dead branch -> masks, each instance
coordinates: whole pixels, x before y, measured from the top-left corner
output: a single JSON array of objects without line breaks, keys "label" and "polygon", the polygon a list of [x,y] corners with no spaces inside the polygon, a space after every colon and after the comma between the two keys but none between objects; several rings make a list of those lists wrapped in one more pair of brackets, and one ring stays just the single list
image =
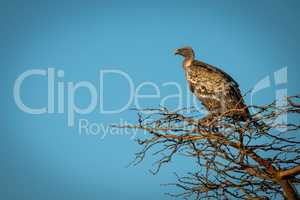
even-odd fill
[{"label": "dead branch", "polygon": [[[299,133],[300,95],[288,97],[285,106],[278,107],[275,102],[262,106],[248,106],[256,110],[251,119],[246,122],[239,122],[227,117],[229,113],[224,113],[204,124],[196,109],[183,109],[176,111],[170,111],[166,108],[150,109],[138,111],[138,124],[134,125],[119,126],[123,128],[137,129],[147,132],[147,136],[137,139],[138,144],[142,146],[142,150],[136,154],[134,165],[141,162],[148,152],[154,152],[152,155],[157,157],[156,166],[152,171],[154,174],[158,173],[161,167],[171,161],[174,156],[181,155],[195,160],[196,166],[195,171],[181,177],[176,174],[178,182],[173,184],[183,191],[178,194],[170,194],[170,196],[197,199],[291,199],[289,200],[299,199],[295,185],[300,183],[300,179],[296,176],[300,174],[300,140]],[[277,119],[285,115],[289,116],[289,123]],[[232,110],[228,112],[238,112],[238,110]]]}]

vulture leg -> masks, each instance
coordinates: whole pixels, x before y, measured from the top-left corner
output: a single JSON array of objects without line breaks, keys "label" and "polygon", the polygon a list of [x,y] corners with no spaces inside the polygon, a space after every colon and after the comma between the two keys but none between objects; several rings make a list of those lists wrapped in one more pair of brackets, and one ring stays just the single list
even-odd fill
[{"label": "vulture leg", "polygon": [[211,114],[211,113],[209,114],[201,119],[200,119],[198,124],[199,128],[202,127],[207,127],[210,131],[214,132],[218,132],[219,128],[218,130],[218,127],[215,127],[212,123],[216,118],[217,116],[215,114]]}]

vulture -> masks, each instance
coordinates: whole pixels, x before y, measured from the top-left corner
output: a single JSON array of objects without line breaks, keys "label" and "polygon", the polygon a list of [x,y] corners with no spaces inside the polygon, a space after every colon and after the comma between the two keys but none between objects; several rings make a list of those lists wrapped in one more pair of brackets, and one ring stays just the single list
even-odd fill
[{"label": "vulture", "polygon": [[248,109],[244,102],[243,98],[240,91],[238,83],[229,75],[222,70],[209,64],[196,60],[194,52],[191,47],[184,47],[175,50],[175,55],[180,55],[184,57],[183,64],[183,68],[185,72],[186,79],[189,85],[191,92],[200,100],[204,107],[208,110],[209,114],[208,116],[218,116],[224,114],[229,117],[235,120],[242,121],[246,121],[250,118],[250,114]]}]

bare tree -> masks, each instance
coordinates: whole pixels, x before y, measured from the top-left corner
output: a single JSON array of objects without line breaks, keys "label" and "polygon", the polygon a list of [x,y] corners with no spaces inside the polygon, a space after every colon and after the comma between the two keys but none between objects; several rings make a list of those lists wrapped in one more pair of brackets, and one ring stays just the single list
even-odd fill
[{"label": "bare tree", "polygon": [[[157,157],[156,166],[153,170],[154,174],[158,173],[162,165],[167,164],[176,155],[182,155],[195,160],[195,171],[182,176],[177,176],[178,182],[173,184],[183,190],[171,196],[189,199],[287,199],[292,200],[299,199],[296,186],[300,181],[297,177],[300,173],[300,140],[299,133],[300,95],[287,97],[285,106],[276,106],[276,102],[263,106],[248,106],[257,110],[248,122],[239,122],[227,117],[232,112],[236,112],[240,110],[232,110],[212,119],[208,122],[204,123],[196,109],[183,109],[176,111],[170,111],[166,108],[139,110],[138,115],[138,123],[134,125],[125,125],[120,128],[140,129],[146,132],[145,136],[137,140],[138,144],[142,146],[142,150],[136,154],[134,164],[140,163],[151,150],[155,151],[153,155]],[[288,115],[289,123],[281,122],[277,118]]]}]

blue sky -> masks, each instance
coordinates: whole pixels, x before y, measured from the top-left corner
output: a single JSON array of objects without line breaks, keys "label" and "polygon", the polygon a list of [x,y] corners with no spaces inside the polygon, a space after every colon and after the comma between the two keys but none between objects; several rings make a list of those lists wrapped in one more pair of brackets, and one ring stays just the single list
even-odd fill
[{"label": "blue sky", "polygon": [[[58,80],[66,83],[70,82],[89,81],[98,88],[99,70],[116,69],[126,72],[136,85],[148,80],[160,85],[167,81],[176,81],[185,89],[185,82],[181,63],[182,59],[174,56],[174,49],[186,45],[193,46],[198,59],[220,67],[234,77],[244,93],[268,75],[271,79],[271,86],[259,92],[254,99],[256,103],[265,103],[274,100],[276,89],[287,89],[289,94],[295,94],[300,91],[299,80],[300,24],[299,1],[170,1],[130,1],[126,2],[110,1],[1,1],[0,12],[1,29],[0,34],[1,105],[0,163],[0,199],[108,199],[171,199],[163,193],[173,189],[159,186],[163,183],[175,181],[172,171],[184,172],[191,168],[190,163],[175,161],[165,168],[157,175],[153,176],[148,172],[154,160],[150,157],[137,167],[125,168],[139,147],[126,135],[109,135],[101,140],[99,135],[93,136],[80,135],[76,127],[67,127],[67,114],[58,114],[30,115],[20,110],[14,102],[13,93],[14,82],[20,74],[29,69],[38,69],[45,70],[50,67],[64,71],[64,78]],[[44,77],[35,77],[24,83],[22,90],[23,101],[33,106],[40,107],[47,103],[47,86]],[[110,77],[105,83],[105,107],[110,108],[122,105],[128,96],[127,84],[121,77]],[[101,114],[96,110],[88,115],[76,116],[76,120],[83,117],[91,122],[108,125],[123,120],[135,121],[134,112],[127,111],[117,114]],[[288,66],[288,82],[275,86],[273,72]],[[76,97],[76,103],[84,108],[89,102],[89,94],[81,90]],[[153,106],[160,104],[158,98],[143,103]],[[172,88],[162,88],[163,94],[172,94]],[[144,92],[152,92],[148,87]]]}]

